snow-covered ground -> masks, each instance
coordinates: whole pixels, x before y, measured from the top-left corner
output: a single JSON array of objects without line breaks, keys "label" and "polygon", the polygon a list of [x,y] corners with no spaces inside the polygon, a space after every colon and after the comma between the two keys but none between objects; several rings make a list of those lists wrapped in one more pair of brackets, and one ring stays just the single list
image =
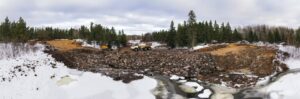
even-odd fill
[{"label": "snow-covered ground", "polygon": [[38,46],[32,46],[28,44],[14,43],[0,43],[0,60],[5,59],[9,59],[17,57],[24,55],[28,55],[27,54],[35,52],[36,49],[37,51]]},{"label": "snow-covered ground", "polygon": [[[155,98],[151,92],[151,90],[155,88],[157,84],[156,80],[148,77],[144,77],[144,79],[134,81],[128,84],[123,83],[119,81],[115,81],[108,77],[102,75],[98,73],[84,72],[79,71],[72,69],[67,68],[64,64],[56,61],[49,55],[43,52],[44,46],[39,44],[32,47],[38,49],[33,52],[21,54],[18,57],[1,59],[0,62],[0,98],[3,99],[153,99]],[[1,49],[0,53],[5,53],[12,49]]]},{"label": "snow-covered ground", "polygon": [[290,69],[300,69],[300,48],[297,48],[293,46],[285,46],[279,45],[279,49],[282,51],[286,52],[290,54],[290,57],[288,59],[284,60],[284,63],[287,64]]},{"label": "snow-covered ground", "polygon": [[[296,72],[298,73],[289,73],[283,76],[279,79],[273,83],[261,89],[261,91],[269,93],[271,99],[297,99],[299,98],[300,88],[300,72]],[[291,57],[283,61],[291,70],[295,70],[300,69],[300,49],[292,46],[285,46],[279,45],[279,49],[283,51],[288,52],[291,56]]]}]

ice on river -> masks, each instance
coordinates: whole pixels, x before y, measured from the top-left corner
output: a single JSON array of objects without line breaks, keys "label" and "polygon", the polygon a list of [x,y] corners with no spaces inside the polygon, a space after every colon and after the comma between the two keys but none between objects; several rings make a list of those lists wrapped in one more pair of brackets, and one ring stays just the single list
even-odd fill
[{"label": "ice on river", "polygon": [[297,99],[299,98],[300,88],[300,74],[298,73],[296,74],[288,74],[281,78],[277,81],[268,86],[264,89],[263,90],[269,93],[271,99]]},{"label": "ice on river", "polygon": [[115,81],[109,77],[104,76],[98,73],[84,72],[79,71],[72,69],[67,68],[63,63],[57,62],[49,55],[43,52],[43,47],[37,51],[24,55],[15,58],[7,59],[0,59],[0,98],[3,99],[152,99],[156,98],[152,95],[151,90],[155,88],[157,84],[156,80],[148,77],[144,77],[144,79],[139,80],[126,84],[120,81]]}]

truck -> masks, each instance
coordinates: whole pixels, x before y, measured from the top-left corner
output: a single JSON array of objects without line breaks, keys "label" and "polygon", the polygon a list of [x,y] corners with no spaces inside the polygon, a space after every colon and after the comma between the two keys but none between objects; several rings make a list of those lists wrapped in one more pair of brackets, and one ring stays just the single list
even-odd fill
[{"label": "truck", "polygon": [[135,44],[131,46],[131,49],[135,51],[144,51],[151,50],[151,44],[143,43],[137,43],[139,44]]}]

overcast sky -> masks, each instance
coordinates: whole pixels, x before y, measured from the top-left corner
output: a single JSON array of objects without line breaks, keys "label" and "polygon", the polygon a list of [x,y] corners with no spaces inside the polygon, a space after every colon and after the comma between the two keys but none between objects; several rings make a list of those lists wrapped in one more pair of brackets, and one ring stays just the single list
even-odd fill
[{"label": "overcast sky", "polygon": [[27,21],[28,25],[41,27],[46,26],[50,26],[63,28],[78,27],[81,25],[87,25],[91,22],[98,23],[109,27],[114,26],[117,30],[124,29],[126,34],[139,34],[168,28],[172,19],[177,23],[187,19],[187,14],[190,10],[194,10],[197,16],[198,21],[207,20],[216,20],[219,22],[229,22],[235,27],[240,26],[260,24],[287,26],[294,28],[298,27],[300,24],[300,0],[0,0],[0,18],[2,22],[6,16],[14,20],[21,16]]}]

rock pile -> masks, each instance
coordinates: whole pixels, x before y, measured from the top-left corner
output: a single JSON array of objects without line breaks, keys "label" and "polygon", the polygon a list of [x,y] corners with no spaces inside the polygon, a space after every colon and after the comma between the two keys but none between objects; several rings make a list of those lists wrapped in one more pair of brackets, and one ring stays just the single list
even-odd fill
[{"label": "rock pile", "polygon": [[274,48],[241,44],[223,44],[221,45],[213,45],[213,46],[195,51],[183,50],[156,50],[135,52],[133,51],[101,51],[97,49],[89,48],[74,49],[69,51],[50,50],[46,51],[54,56],[53,57],[60,61],[64,62],[67,66],[81,70],[87,71],[98,72],[111,77],[117,80],[121,80],[127,83],[133,80],[143,78],[142,74],[150,76],[153,75],[160,75],[167,76],[176,75],[183,76],[187,78],[196,78],[203,81],[213,83],[219,83],[226,82],[231,87],[246,87],[253,86],[259,78],[270,75],[276,72],[279,73],[287,70],[287,67],[283,64],[276,60],[276,53],[279,51]]}]

